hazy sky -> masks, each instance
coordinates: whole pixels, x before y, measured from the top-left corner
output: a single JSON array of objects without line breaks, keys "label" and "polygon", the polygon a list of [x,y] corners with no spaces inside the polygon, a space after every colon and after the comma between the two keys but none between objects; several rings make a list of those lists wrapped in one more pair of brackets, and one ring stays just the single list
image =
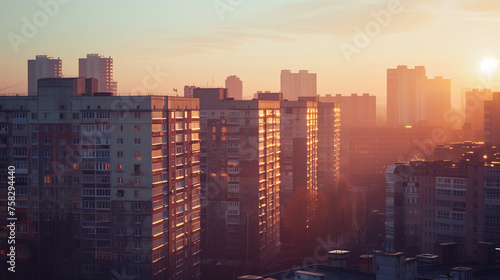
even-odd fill
[{"label": "hazy sky", "polygon": [[[78,59],[89,53],[97,53],[114,58],[114,73],[119,92],[127,93],[137,86],[141,86],[149,68],[170,73],[156,86],[150,86],[150,92],[172,94],[173,87],[182,92],[184,85],[209,86],[223,86],[225,78],[230,75],[238,75],[243,82],[245,96],[249,97],[259,90],[279,91],[280,69],[289,69],[294,72],[305,69],[318,74],[318,94],[331,94],[369,93],[377,95],[380,104],[385,102],[386,88],[386,69],[402,64],[410,66],[425,65],[428,76],[442,76],[452,79],[453,101],[458,104],[461,87],[481,87],[479,67],[485,58],[500,59],[500,2],[496,0],[354,0],[271,0],[160,0],[156,1],[98,0],[37,0],[0,1],[0,87],[0,93],[27,92],[27,59],[32,59],[39,53],[63,59],[63,75],[69,77],[78,75]],[[370,33],[368,40],[354,42],[359,30],[366,31]],[[48,13],[40,3],[52,3]],[[375,21],[376,13],[384,16],[380,23]],[[351,55],[345,55],[341,47],[349,48]],[[32,24],[37,31],[24,27]]]}]

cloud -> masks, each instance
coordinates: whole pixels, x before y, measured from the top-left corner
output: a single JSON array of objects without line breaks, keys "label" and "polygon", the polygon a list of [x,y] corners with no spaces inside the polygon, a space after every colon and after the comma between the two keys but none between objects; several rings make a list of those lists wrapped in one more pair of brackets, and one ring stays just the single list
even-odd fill
[{"label": "cloud", "polygon": [[[263,19],[252,22],[242,22],[232,23],[234,28],[251,28],[257,31],[262,31],[278,33],[293,37],[299,36],[330,35],[337,38],[346,38],[354,35],[354,28],[358,27],[362,29],[369,22],[373,20],[372,12],[377,12],[386,9],[389,1],[371,1],[367,0],[353,1],[345,1],[318,0],[301,3],[288,5],[272,11],[261,17]],[[399,0],[400,4],[403,8],[403,12],[398,15],[392,15],[391,24],[383,30],[383,34],[404,32],[408,32],[420,29],[435,22],[437,17],[434,14],[432,10],[421,8],[418,4],[412,3],[407,0]]]},{"label": "cloud", "polygon": [[[266,40],[284,42],[292,42],[316,36],[331,36],[332,41],[350,38],[356,35],[355,28],[365,29],[366,24],[374,20],[373,13],[386,10],[389,0],[361,0],[353,1],[331,0],[314,0],[288,4],[260,14],[247,15],[238,20],[233,16],[231,20],[217,21],[201,26],[193,26],[185,29],[181,32],[169,30],[156,29],[152,31],[161,43],[155,45],[154,49],[143,46],[146,51],[156,51],[168,56],[179,56],[183,55],[235,51],[242,46],[253,42]],[[497,12],[500,8],[496,0],[471,1],[467,0],[421,0],[417,1],[399,0],[402,10],[401,14],[392,14],[390,23],[380,31],[380,35],[394,35],[418,31],[437,23],[442,22],[460,20],[499,20]]]},{"label": "cloud", "polygon": [[500,6],[498,2],[498,0],[462,0],[456,2],[455,9],[468,12],[470,13],[489,14],[495,14],[497,17],[500,13]]}]

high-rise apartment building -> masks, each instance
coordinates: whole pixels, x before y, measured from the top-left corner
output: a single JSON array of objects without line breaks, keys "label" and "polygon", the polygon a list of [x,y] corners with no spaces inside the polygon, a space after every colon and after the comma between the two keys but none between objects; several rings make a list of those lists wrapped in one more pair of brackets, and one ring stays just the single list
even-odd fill
[{"label": "high-rise apartment building", "polygon": [[322,96],[318,99],[322,102],[328,103],[332,102],[337,103],[341,112],[340,125],[341,129],[340,138],[340,168],[343,175],[348,176],[350,168],[350,139],[351,129],[358,128],[363,128],[374,129],[376,126],[376,96],[371,96],[367,93],[361,95],[353,94],[344,96],[339,94],[333,96],[331,95]]},{"label": "high-rise apartment building", "polygon": [[426,83],[425,68],[422,66],[416,66],[415,69],[409,69],[405,66],[400,65],[395,69],[387,69],[387,124],[390,126],[397,126],[412,125],[425,118],[425,89]]},{"label": "high-rise apartment building", "polygon": [[[7,166],[15,166],[16,188],[16,269],[16,279],[62,278],[75,279],[199,279],[201,257],[200,222],[200,173],[199,104],[198,99],[157,96],[114,96],[110,93],[96,93],[91,79],[77,78],[40,79],[37,96],[19,97],[0,97],[0,176],[2,193],[6,193]],[[1,219],[7,218],[6,196],[2,196]],[[5,272],[6,255],[0,257]],[[9,245],[0,241],[1,251]]]},{"label": "high-rise apartment building", "polygon": [[443,115],[451,110],[451,80],[440,77],[435,77],[435,79],[427,79],[424,66],[416,66],[413,70],[404,65],[400,65],[395,69],[387,69],[387,122],[388,126],[393,127],[411,125],[415,125],[421,122],[426,122],[432,125],[442,126],[446,124],[446,120]]},{"label": "high-rise apartment building", "polygon": [[204,226],[204,252],[209,269],[204,277],[221,277],[210,268],[217,268],[216,264],[231,267],[230,271],[258,271],[264,269],[280,250],[280,189],[281,185],[280,166],[280,103],[276,101],[250,100],[228,100],[226,89],[196,88],[193,95],[200,99],[201,117],[201,133],[202,145],[201,152],[203,215],[206,219]]},{"label": "high-rise apartment building", "polygon": [[[283,219],[282,226],[284,231],[291,228],[290,223],[293,219],[285,213],[291,213],[296,211],[285,210],[287,207],[292,208],[301,208],[298,211],[306,214],[302,216],[304,221],[295,221],[304,226],[300,227],[303,232],[296,232],[297,236],[303,235],[305,239],[307,229],[316,213],[318,197],[318,102],[302,100],[303,101],[281,101],[281,161],[280,159],[282,183],[280,196],[281,210]],[[294,197],[304,197],[306,203],[290,203]],[[292,217],[296,220],[299,217]]]},{"label": "high-rise apartment building", "polygon": [[242,100],[243,98],[243,84],[239,77],[232,75],[226,78],[225,82],[225,86],[227,89],[229,98],[234,98],[234,100]]},{"label": "high-rise apartment building", "polygon": [[484,101],[484,127],[485,143],[488,145],[500,146],[500,92],[494,92],[493,95],[492,100],[488,101]]},{"label": "high-rise apartment building", "polygon": [[310,73],[306,70],[301,70],[297,73],[293,73],[289,70],[281,70],[281,91],[283,94],[285,99],[291,101],[297,101],[300,96],[305,97],[317,96],[317,77],[316,73]]},{"label": "high-rise apartment building", "polygon": [[450,125],[450,123],[446,114],[451,112],[451,79],[445,79],[441,76],[437,76],[433,79],[427,79],[426,84],[426,98],[425,105],[426,113],[425,120],[429,122],[432,125],[443,127],[446,127]]},{"label": "high-rise apartment building", "polygon": [[497,184],[500,179],[500,168],[498,164],[498,158],[489,158],[481,154],[471,151],[461,162],[455,163],[449,161],[423,162],[414,162],[410,164],[391,165],[387,168],[386,211],[386,250],[391,252],[398,251],[405,251],[411,254],[430,253],[439,254],[439,244],[446,243],[455,243],[458,248],[457,255],[459,261],[478,260],[479,242],[490,242],[500,246],[500,226],[498,222],[500,218],[500,198]]},{"label": "high-rise apartment building", "polygon": [[98,54],[87,54],[87,58],[79,58],[79,77],[89,78],[93,78],[98,80],[98,92],[111,92],[115,94],[117,93],[117,82],[113,80],[113,59],[110,57],[105,57]]},{"label": "high-rise apartment building", "polygon": [[478,131],[484,131],[484,102],[492,100],[493,95],[491,89],[474,89],[465,92],[465,107],[466,113],[465,118],[464,129]]},{"label": "high-rise apartment building", "polygon": [[47,78],[62,78],[62,60],[59,58],[55,59],[46,55],[37,55],[35,60],[28,60],[28,95],[33,96],[37,94],[37,83],[38,79]]},{"label": "high-rise apartment building", "polygon": [[190,86],[186,85],[184,88],[184,97],[193,97],[193,92],[194,88],[197,88],[194,86]]},{"label": "high-rise apartment building", "polygon": [[318,174],[318,188],[319,192],[326,193],[332,192],[335,187],[336,189],[340,176],[340,167],[341,127],[341,110],[338,103],[334,103],[318,102]]}]

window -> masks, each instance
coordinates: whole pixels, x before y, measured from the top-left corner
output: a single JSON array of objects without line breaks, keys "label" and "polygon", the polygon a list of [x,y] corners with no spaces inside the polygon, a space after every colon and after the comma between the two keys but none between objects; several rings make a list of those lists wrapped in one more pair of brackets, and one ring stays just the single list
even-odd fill
[{"label": "window", "polygon": [[72,125],[72,131],[75,132],[79,132],[79,126],[77,125]]},{"label": "window", "polygon": [[141,172],[141,165],[134,165],[134,171],[137,172]]},{"label": "window", "polygon": [[50,151],[44,151],[44,157],[46,158],[50,158]]},{"label": "window", "polygon": [[52,179],[52,177],[50,176],[44,176],[44,183],[48,183],[47,184],[51,183]]},{"label": "window", "polygon": [[121,144],[119,145],[123,144],[123,138],[117,138],[117,144]]},{"label": "window", "polygon": [[79,142],[80,139],[79,138],[73,138],[73,142],[72,140],[74,146],[75,145],[79,145],[80,140]]},{"label": "window", "polygon": [[124,195],[124,190],[117,190],[117,196],[119,197],[123,197]]},{"label": "window", "polygon": [[50,132],[50,126],[48,125],[44,125],[44,132]]},{"label": "window", "polygon": [[141,157],[141,152],[139,151],[135,151],[135,153],[134,153],[136,158],[140,159]]},{"label": "window", "polygon": [[118,125],[118,131],[122,131],[123,133],[124,129],[124,126],[122,125]]},{"label": "window", "polygon": [[134,131],[138,132],[141,131],[141,125],[135,125],[134,127]]},{"label": "window", "polygon": [[139,228],[135,229],[135,236],[141,236],[141,230],[142,229]]},{"label": "window", "polygon": [[119,157],[119,158],[123,157],[123,151],[117,151],[117,157]]},{"label": "window", "polygon": [[135,190],[134,193],[134,197],[138,198],[141,197],[141,191],[139,190]]},{"label": "window", "polygon": [[118,164],[117,167],[117,171],[123,171],[123,164]]},{"label": "window", "polygon": [[50,145],[50,138],[45,138],[44,141],[45,146],[46,145]]},{"label": "window", "polygon": [[63,132],[67,131],[66,130],[66,126],[62,125],[60,127],[60,131]]},{"label": "window", "polygon": [[134,140],[134,144],[138,145],[141,144],[141,138],[135,138]]},{"label": "window", "polygon": [[73,183],[79,183],[80,181],[80,177],[76,176],[74,177],[73,178]]},{"label": "window", "polygon": [[117,177],[117,183],[119,184],[123,184],[123,178],[121,177]]},{"label": "window", "polygon": [[134,210],[141,210],[141,203],[134,203]]},{"label": "window", "polygon": [[38,132],[38,125],[33,125],[31,126],[32,132]]},{"label": "window", "polygon": [[137,120],[137,118],[141,118],[141,112],[135,112],[134,116]]}]

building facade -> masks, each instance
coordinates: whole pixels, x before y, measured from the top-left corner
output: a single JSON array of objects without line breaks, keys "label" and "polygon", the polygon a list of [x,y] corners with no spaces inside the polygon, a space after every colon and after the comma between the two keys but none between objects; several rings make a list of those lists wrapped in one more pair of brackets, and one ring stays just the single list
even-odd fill
[{"label": "building facade", "polygon": [[228,93],[228,97],[230,98],[234,98],[234,100],[242,100],[243,98],[243,84],[239,77],[233,75],[226,77],[225,84],[226,89],[227,87]]},{"label": "building facade", "polygon": [[341,164],[340,166],[341,154],[341,110],[338,103],[334,103],[318,102],[318,154],[317,152],[318,159],[317,163],[318,169],[317,175],[318,177],[318,191],[324,193],[331,193],[336,188],[340,178]]},{"label": "building facade", "polygon": [[390,127],[413,125],[423,122],[438,126],[446,125],[446,119],[443,114],[451,112],[451,80],[438,77],[429,80],[426,76],[424,66],[417,66],[413,69],[409,69],[406,65],[401,65],[394,69],[387,69],[387,125]]},{"label": "building facade", "polygon": [[493,95],[492,100],[484,101],[484,127],[485,143],[488,145],[492,145],[496,146],[500,145],[500,92],[494,92]]},{"label": "building facade", "polygon": [[333,96],[331,95],[322,96],[318,99],[322,102],[329,103],[333,102],[339,104],[339,108],[341,112],[340,125],[341,129],[340,140],[340,167],[342,175],[348,178],[350,167],[350,139],[351,129],[362,128],[374,129],[376,126],[376,96],[365,93],[361,95],[353,94],[345,96],[338,94]]},{"label": "building facade", "polygon": [[193,92],[194,88],[197,88],[194,86],[190,86],[186,85],[184,88],[184,97],[193,97]]},{"label": "building facade", "polygon": [[299,97],[315,97],[317,94],[317,77],[316,73],[310,73],[306,70],[301,70],[297,73],[293,73],[289,70],[281,70],[281,91],[283,94],[285,99],[291,101],[297,101]]},{"label": "building facade", "polygon": [[[0,120],[2,131],[0,135],[0,161],[2,166],[15,165],[17,181],[18,222],[17,247],[19,254],[17,279],[38,279],[38,275],[79,279],[108,279],[120,277],[136,277],[133,279],[199,279],[201,255],[200,234],[200,174],[199,104],[197,99],[156,96],[114,96],[110,93],[96,93],[89,89],[84,78],[40,79],[37,97],[1,97]],[[1,180],[7,180],[3,166]],[[2,218],[8,211],[2,206]]]},{"label": "building facade", "polygon": [[[296,224],[305,225],[302,228],[303,233],[297,232],[298,235],[307,235],[306,231],[314,217],[317,209],[318,187],[318,103],[314,101],[281,101],[281,129],[282,133],[281,138],[281,148],[282,152],[280,161],[281,168],[282,184],[280,198],[282,217],[283,220],[282,225],[283,231],[293,228],[291,223],[294,219]],[[286,213],[297,213],[298,211],[306,214],[301,216],[303,220],[297,221],[297,216]],[[302,196],[305,200],[305,203],[290,203],[298,200],[292,196],[298,197]],[[286,210],[288,207],[293,209]]]},{"label": "building facade", "polygon": [[[204,226],[204,252],[208,267],[213,268],[215,264],[233,267],[233,269],[258,271],[264,269],[280,250],[280,190],[281,186],[280,163],[280,103],[276,101],[251,100],[243,101],[227,99],[227,92],[223,89],[206,89],[198,88],[194,90],[194,97],[200,98],[201,110],[201,133],[202,145],[201,152],[203,215],[206,219]],[[219,277],[209,269],[207,276]]]},{"label": "building facade", "polygon": [[28,60],[28,95],[33,96],[37,94],[37,83],[38,79],[47,78],[62,78],[62,60],[59,58],[56,59],[45,55],[37,55],[35,60]]},{"label": "building facade", "polygon": [[500,202],[500,192],[498,188],[498,182],[500,178],[498,159],[488,159],[482,155],[471,153],[458,164],[449,161],[419,162],[391,166],[387,167],[386,212],[386,250],[391,252],[403,250],[411,254],[428,253],[439,254],[439,244],[446,243],[456,243],[458,248],[457,253],[458,261],[465,261],[478,260],[479,242],[490,242],[498,246],[500,241],[500,210],[498,206]]},{"label": "building facade", "polygon": [[493,95],[491,89],[474,89],[465,92],[465,108],[466,112],[465,118],[464,129],[484,132],[484,102],[492,100]]},{"label": "building facade", "polygon": [[93,78],[98,80],[98,92],[111,92],[115,94],[117,93],[117,82],[113,80],[113,59],[110,57],[105,57],[98,54],[87,54],[87,58],[79,58],[79,77],[89,78]]}]

